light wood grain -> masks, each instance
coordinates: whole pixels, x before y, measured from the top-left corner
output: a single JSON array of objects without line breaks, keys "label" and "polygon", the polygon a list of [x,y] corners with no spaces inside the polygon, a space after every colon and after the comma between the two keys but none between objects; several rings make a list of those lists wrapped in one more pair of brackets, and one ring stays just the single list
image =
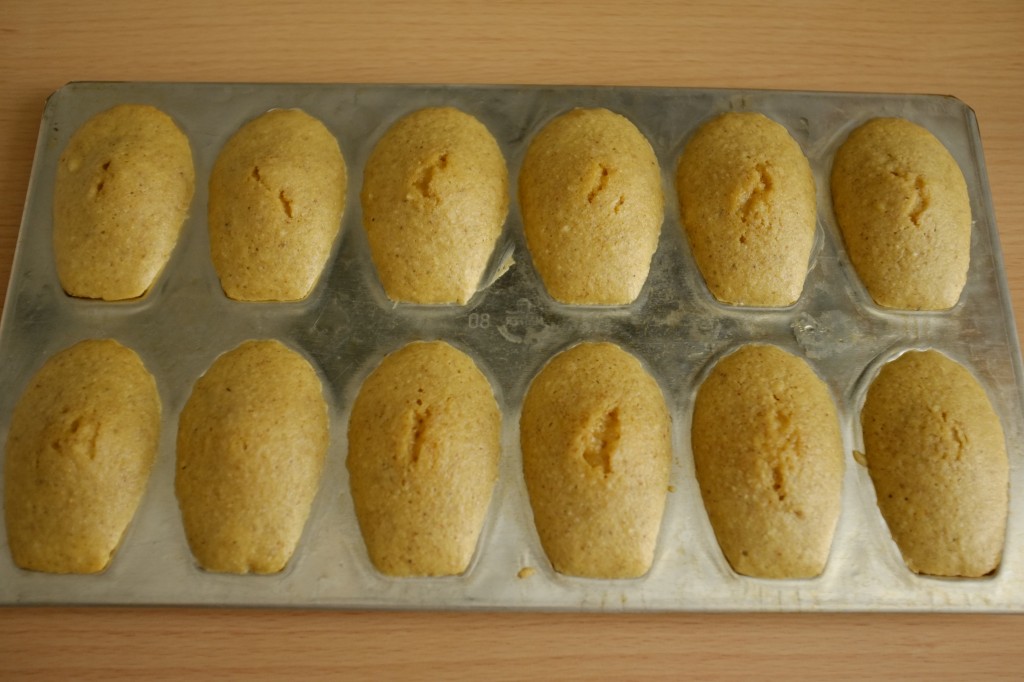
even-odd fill
[{"label": "light wood grain", "polygon": [[35,674],[120,679],[180,679],[191,674],[304,680],[354,678],[527,680],[662,679],[762,676],[817,679],[864,679],[866,674],[903,679],[929,677],[944,672],[972,679],[1019,671],[1022,660],[1016,646],[1000,641],[1010,621],[972,616],[899,615],[895,616],[838,615],[819,616],[699,615],[603,616],[532,614],[361,613],[224,611],[45,610],[21,609],[14,633],[0,639],[3,669],[27,677]]},{"label": "light wood grain", "polygon": [[[68,80],[558,83],[648,85],[941,93],[955,95],[977,110],[1016,316],[1024,319],[1024,129],[1024,4],[1013,0],[968,2],[791,1],[755,2],[456,2],[203,2],[145,3],[117,0],[100,3],[5,0],[0,8],[0,299],[5,293],[45,96]],[[0,678],[177,679],[191,675],[304,679],[366,678],[625,679],[763,675],[812,678],[1018,676],[1024,669],[1024,617],[836,614],[796,615],[650,615],[366,613],[165,609],[40,609],[0,608]]]}]

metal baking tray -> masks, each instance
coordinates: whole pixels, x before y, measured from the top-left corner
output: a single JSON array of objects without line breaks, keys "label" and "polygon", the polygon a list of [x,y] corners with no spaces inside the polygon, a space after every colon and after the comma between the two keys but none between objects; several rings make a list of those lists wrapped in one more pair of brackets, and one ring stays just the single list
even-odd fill
[{"label": "metal baking tray", "polygon": [[[952,97],[657,88],[385,85],[73,83],[52,94],[44,112],[0,335],[0,437],[5,443],[11,412],[29,379],[49,356],[85,337],[112,337],[136,350],[156,378],[164,408],[160,449],[146,495],[111,566],[99,576],[59,576],[22,571],[12,563],[5,534],[0,536],[0,604],[135,604],[244,605],[341,608],[554,609],[597,611],[814,611],[819,610],[1024,611],[1024,422],[1021,362],[976,119],[970,108]],[[363,380],[384,355],[415,339],[445,339],[470,354],[491,381],[504,416],[500,473],[476,555],[465,575],[443,578],[387,578],[375,572],[367,558],[348,491],[345,433],[352,402]],[[518,432],[519,409],[530,380],[549,358],[578,340],[612,340],[639,357],[663,388],[674,423],[671,486],[653,567],[642,579],[609,581],[566,577],[553,571],[538,541],[522,477]],[[688,434],[693,397],[702,378],[722,353],[750,341],[774,343],[805,358],[833,390],[847,453],[841,513],[828,564],[822,576],[808,580],[763,580],[733,573],[715,541],[696,483]],[[331,443],[321,487],[297,552],[283,573],[270,576],[208,574],[196,566],[187,546],[173,490],[176,422],[193,384],[218,355],[251,338],[276,338],[306,355],[320,371],[331,408]],[[1010,511],[1002,566],[989,578],[964,580],[917,577],[906,568],[877,508],[871,480],[851,453],[860,447],[859,410],[868,384],[881,363],[906,348],[934,347],[966,365],[984,385],[1004,425],[1010,460]],[[363,165],[376,141],[401,115],[433,105],[453,105],[477,117],[495,134],[509,165],[512,198],[508,220],[490,266],[491,282],[464,306],[393,305],[383,293],[368,254],[359,201]],[[530,262],[516,199],[517,174],[529,140],[549,119],[571,108],[600,106],[624,114],[649,138],[661,164],[666,211],[660,243],[641,297],[631,306],[586,308],[558,304],[547,296]],[[72,133],[94,113],[124,102],[152,103],[172,116],[191,140],[196,168],[197,190],[180,242],[151,293],[136,302],[108,303],[73,299],[62,293],[53,264],[51,199],[57,159]],[[702,121],[725,110],[758,110],[786,126],[810,159],[817,187],[819,229],[804,292],[795,306],[780,310],[734,308],[715,303],[697,271],[681,230],[674,183],[675,165],[688,137]],[[223,144],[245,121],[276,107],[299,107],[321,120],[337,136],[349,169],[347,205],[340,238],[319,284],[307,300],[296,303],[238,303],[225,299],[210,261],[206,220],[207,184],[212,165]],[[834,221],[827,178],[835,150],[855,126],[875,116],[903,116],[927,127],[947,146],[966,176],[974,221],[969,279],[958,306],[941,313],[894,313],[873,305],[852,269]]]}]

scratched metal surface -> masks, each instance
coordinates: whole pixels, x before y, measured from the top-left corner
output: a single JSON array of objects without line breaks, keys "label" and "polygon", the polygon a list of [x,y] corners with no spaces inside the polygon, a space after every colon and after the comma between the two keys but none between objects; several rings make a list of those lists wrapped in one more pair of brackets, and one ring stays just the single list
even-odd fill
[{"label": "scratched metal surface", "polygon": [[[115,559],[102,575],[52,576],[17,569],[0,534],[0,604],[174,604],[326,607],[630,610],[889,610],[1024,611],[1024,450],[1020,355],[1005,279],[977,124],[970,107],[949,97],[713,90],[562,87],[77,83],[55,92],[45,111],[0,336],[0,437],[5,441],[12,409],[32,374],[54,353],[87,337],[113,337],[137,351],[157,380],[164,409],[160,451],[146,495]],[[464,576],[394,580],[377,574],[368,561],[348,492],[345,434],[350,407],[362,381],[384,355],[413,339],[444,339],[471,354],[491,381],[504,415],[501,471],[476,556]],[[531,378],[556,352],[584,338],[614,341],[639,357],[663,388],[673,419],[674,457],[667,505],[653,568],[640,580],[606,581],[569,578],[553,572],[536,537],[522,476],[518,436],[519,407]],[[774,581],[745,578],[731,571],[715,541],[695,483],[688,431],[694,391],[717,357],[748,341],[771,342],[804,357],[827,382],[838,404],[847,456],[842,510],[827,569],[814,580]],[[320,371],[331,407],[332,442],[319,494],[297,552],[284,572],[271,576],[227,576],[200,571],[189,553],[173,492],[174,442],[178,416],[194,382],[217,356],[249,338],[276,338],[305,354]],[[996,575],[976,581],[916,577],[906,569],[878,511],[868,473],[851,456],[860,439],[857,417],[866,386],[881,363],[910,347],[935,347],[966,365],[985,386],[1004,424],[1011,463],[1011,508],[1003,563]],[[386,299],[369,259],[358,198],[364,163],[377,139],[399,117],[423,106],[454,105],[478,117],[495,135],[508,161],[513,201],[487,280],[513,263],[465,306],[395,306]],[[661,163],[667,214],[648,282],[637,302],[625,307],[588,309],[557,304],[544,294],[525,247],[514,184],[527,143],[546,121],[575,106],[604,106],[629,117],[650,140]],[[92,115],[123,101],[153,104],[170,114],[190,138],[196,166],[197,191],[177,249],[152,291],[138,302],[108,303],[71,299],[62,293],[53,264],[51,198],[56,161],[74,130]],[[784,310],[737,309],[715,304],[697,272],[680,227],[673,180],[677,159],[687,138],[702,121],[724,110],[758,110],[786,126],[811,161],[818,193],[818,234],[804,292],[797,304]],[[253,304],[228,301],[220,290],[207,249],[206,190],[210,169],[223,143],[244,122],[274,107],[299,107],[322,120],[338,138],[349,169],[347,207],[335,252],[313,294],[304,302]],[[833,218],[827,180],[835,149],[855,126],[880,114],[906,117],[927,127],[950,149],[968,180],[974,220],[970,272],[960,304],[944,313],[894,313],[874,307],[852,271]],[[535,570],[527,579],[516,576],[524,566]]]}]

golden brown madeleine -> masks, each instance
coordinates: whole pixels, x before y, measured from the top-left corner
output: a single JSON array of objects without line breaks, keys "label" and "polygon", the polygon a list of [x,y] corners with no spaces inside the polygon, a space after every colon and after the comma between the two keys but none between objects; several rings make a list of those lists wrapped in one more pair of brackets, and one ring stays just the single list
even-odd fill
[{"label": "golden brown madeleine", "polygon": [[169,116],[149,105],[127,104],[116,106],[91,118],[76,131],[59,159],[53,195],[53,241],[57,272],[63,288],[70,296],[108,300],[133,299],[146,293],[165,266],[177,242],[194,193],[194,168],[188,139]]},{"label": "golden brown madeleine", "polygon": [[371,255],[386,293],[392,300],[423,304],[464,303],[476,292],[505,221],[508,208],[508,173],[501,150],[487,128],[473,117],[452,107],[422,109],[406,116],[393,125],[378,142],[365,167],[362,194],[363,224],[368,237]]},{"label": "golden brown madeleine", "polygon": [[721,302],[735,305],[779,307],[793,304],[802,293],[816,228],[815,184],[808,161],[797,143],[784,127],[758,113],[734,112],[722,114],[701,126],[687,144],[678,164],[676,180],[683,225],[698,268],[714,297]]},{"label": "golden brown madeleine", "polygon": [[666,499],[672,453],[670,435],[671,420],[660,388],[635,357],[611,343],[581,343],[554,357],[533,380],[524,402],[519,426],[525,479],[540,540],[556,572],[594,578],[634,578],[645,574],[651,566]]},{"label": "golden brown madeleine", "polygon": [[304,299],[319,279],[339,233],[345,205],[347,176],[345,162],[336,139],[321,122],[298,109],[270,111],[244,125],[224,146],[211,173],[208,214],[211,255],[224,292],[229,298],[245,301],[291,301]]},{"label": "golden brown madeleine", "polygon": [[629,304],[637,298],[648,276],[651,261],[658,244],[664,212],[659,165],[650,143],[628,119],[605,109],[574,109],[549,122],[534,138],[527,151],[519,177],[519,196],[526,238],[533,262],[550,296],[563,303],[616,305]]},{"label": "golden brown madeleine", "polygon": [[994,571],[1001,562],[1008,509],[1008,461],[1002,425],[981,385],[965,368],[937,351],[909,351],[883,366],[870,386],[861,415],[866,460],[880,510],[908,567],[915,572],[940,576],[979,577]]},{"label": "golden brown madeleine", "polygon": [[443,342],[414,342],[387,356],[362,385],[350,416],[347,464],[355,510],[371,561],[380,572],[394,576],[435,576],[460,574],[466,570],[475,550],[488,509],[497,474],[500,451],[501,416],[490,383],[467,355]]},{"label": "golden brown madeleine", "polygon": [[7,535],[13,559],[22,568],[53,573],[94,573],[104,570],[115,553],[145,491],[158,448],[161,413],[161,405],[155,382],[135,352],[112,340],[85,340],[51,357],[33,377],[14,410],[8,435],[4,473]]},{"label": "golden brown madeleine", "polygon": [[303,357],[276,341],[249,341],[219,357],[196,383],[180,417],[177,438],[177,464],[175,487],[189,546],[200,566],[211,571],[237,573],[274,573],[283,569],[292,555],[303,530],[318,488],[329,439],[328,412],[319,376]]},{"label": "golden brown madeleine", "polygon": [[832,196],[836,216],[850,260],[875,303],[884,307],[914,310],[943,310],[956,305],[965,284],[970,259],[971,211],[967,187],[961,170],[946,148],[927,130],[902,118],[873,119],[853,131],[837,152],[832,171]]},{"label": "golden brown madeleine", "polygon": [[712,527],[726,559],[737,573],[762,578],[810,578],[819,575],[826,565],[841,505],[841,490],[845,465],[842,439],[835,405],[827,386],[804,361],[776,347],[764,345],[747,345],[721,359],[700,387],[695,400],[691,436],[696,475]]}]

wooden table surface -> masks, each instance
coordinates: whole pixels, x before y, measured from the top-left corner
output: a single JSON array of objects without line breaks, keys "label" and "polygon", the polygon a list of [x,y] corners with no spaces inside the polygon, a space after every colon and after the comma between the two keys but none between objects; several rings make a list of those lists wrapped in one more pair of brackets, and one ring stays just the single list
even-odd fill
[{"label": "wooden table surface", "polygon": [[[977,111],[1017,319],[1024,319],[1024,3],[1015,1],[843,2],[781,0],[740,2],[484,2],[202,2],[146,3],[133,0],[81,3],[40,0],[2,0],[0,15],[0,301],[6,290],[44,100],[56,87],[73,80],[125,80],[606,84],[938,93],[956,95]],[[413,613],[53,607],[0,609],[0,678],[180,678],[188,675],[299,679],[350,677],[621,679],[691,676],[865,677],[1018,676],[1024,673],[1024,616],[840,614],[755,615],[747,614],[596,615],[531,613]]]}]

